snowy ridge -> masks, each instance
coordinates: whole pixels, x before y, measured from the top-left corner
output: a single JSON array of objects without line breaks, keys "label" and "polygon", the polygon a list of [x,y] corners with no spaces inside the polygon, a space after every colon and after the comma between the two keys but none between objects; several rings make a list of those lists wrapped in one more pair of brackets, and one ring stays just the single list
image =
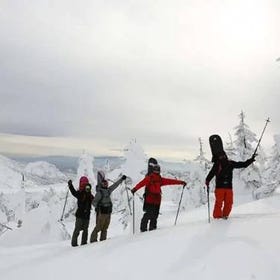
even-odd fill
[{"label": "snowy ridge", "polygon": [[13,160],[9,159],[6,157],[0,155],[0,189],[16,189],[20,186],[22,178],[21,172],[22,168],[20,164]]},{"label": "snowy ridge", "polygon": [[0,257],[5,261],[0,263],[1,276],[9,280],[18,279],[19,275],[21,279],[37,279],[40,274],[40,280],[58,279],[56,278],[71,279],[84,278],[93,275],[97,278],[121,280],[132,279],[184,279],[210,280],[214,279],[229,280],[244,279],[277,280],[280,276],[279,266],[280,262],[279,254],[280,248],[279,241],[280,229],[279,225],[280,211],[280,200],[279,195],[269,198],[241,205],[235,208],[229,220],[213,220],[208,225],[206,217],[206,206],[190,212],[181,214],[177,226],[173,227],[174,217],[174,212],[160,218],[160,228],[153,232],[115,237],[106,241],[95,244],[89,244],[83,247],[71,248],[68,241],[42,245],[35,245],[11,248],[4,248],[1,244]]},{"label": "snowy ridge", "polygon": [[24,169],[24,174],[25,174],[27,178],[40,184],[48,184],[57,183],[61,182],[66,181],[66,176],[56,168],[56,166],[47,162],[42,161],[38,161],[36,162],[28,163]]},{"label": "snowy ridge", "polygon": [[65,182],[67,178],[64,174],[57,169],[55,165],[45,162],[41,161],[29,163],[25,166],[15,161],[1,155],[0,156],[0,191],[4,191],[4,192],[13,190],[16,191],[20,189],[22,185],[22,181],[24,177],[25,182],[25,186],[49,185],[51,184]]}]

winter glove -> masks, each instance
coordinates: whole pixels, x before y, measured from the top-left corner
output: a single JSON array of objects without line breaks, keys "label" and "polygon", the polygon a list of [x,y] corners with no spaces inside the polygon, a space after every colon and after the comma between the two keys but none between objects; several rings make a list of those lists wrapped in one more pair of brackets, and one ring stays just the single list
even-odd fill
[{"label": "winter glove", "polygon": [[126,175],[122,175],[122,178],[121,176],[122,181],[126,180],[127,176]]},{"label": "winter glove", "polygon": [[133,189],[131,189],[132,196],[133,195],[134,195],[136,191]]},{"label": "winter glove", "polygon": [[68,183],[68,187],[73,186],[72,181],[73,180],[69,180]]},{"label": "winter glove", "polygon": [[255,156],[256,158],[257,154],[253,154],[251,158],[250,159],[251,162],[253,163],[255,160]]},{"label": "winter glove", "polygon": [[185,188],[187,184],[184,180],[182,183],[183,184],[183,188]]},{"label": "winter glove", "polygon": [[92,188],[91,184],[88,184],[85,186],[85,190],[88,192],[90,192]]}]

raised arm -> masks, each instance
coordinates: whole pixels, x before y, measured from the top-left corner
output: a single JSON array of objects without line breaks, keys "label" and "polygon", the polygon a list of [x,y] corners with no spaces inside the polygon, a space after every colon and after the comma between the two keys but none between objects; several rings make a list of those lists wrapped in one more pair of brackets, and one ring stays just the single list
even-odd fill
[{"label": "raised arm", "polygon": [[167,178],[162,177],[161,180],[161,184],[162,186],[169,185],[186,185],[186,182],[184,181],[175,179]]},{"label": "raised arm", "polygon": [[247,160],[244,162],[239,162],[231,161],[231,162],[233,166],[233,168],[239,169],[240,168],[245,168],[252,164],[255,160],[254,157],[251,157],[251,158]]},{"label": "raised arm", "polygon": [[108,188],[111,194],[126,178],[126,177],[124,174],[121,178],[114,183]]},{"label": "raised arm", "polygon": [[75,190],[75,189],[72,183],[72,180],[69,180],[68,182],[68,186],[71,193],[74,197],[78,198],[79,194],[79,192]]},{"label": "raised arm", "polygon": [[149,179],[147,176],[137,184],[136,185],[131,191],[132,191],[132,193],[136,192],[136,191],[145,186],[149,183]]}]

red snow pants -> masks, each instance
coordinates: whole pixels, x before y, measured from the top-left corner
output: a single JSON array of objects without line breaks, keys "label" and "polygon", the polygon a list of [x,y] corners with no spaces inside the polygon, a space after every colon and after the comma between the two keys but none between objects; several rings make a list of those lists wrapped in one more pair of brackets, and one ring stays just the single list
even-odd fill
[{"label": "red snow pants", "polygon": [[216,188],[215,191],[215,199],[216,197],[215,204],[213,213],[213,217],[216,218],[228,217],[231,211],[233,203],[233,193],[232,189],[222,188]]}]

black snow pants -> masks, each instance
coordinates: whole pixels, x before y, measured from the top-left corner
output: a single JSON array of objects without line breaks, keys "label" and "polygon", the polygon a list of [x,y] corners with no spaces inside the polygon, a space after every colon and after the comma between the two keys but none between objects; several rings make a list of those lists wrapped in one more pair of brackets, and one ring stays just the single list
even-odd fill
[{"label": "black snow pants", "polygon": [[81,245],[87,244],[88,234],[89,220],[80,218],[76,218],[75,228],[72,237],[71,244],[72,246],[76,246],[78,245],[77,241],[80,231],[82,231],[82,236]]},{"label": "black snow pants", "polygon": [[143,232],[147,231],[148,227],[148,222],[149,224],[149,229],[150,231],[156,229],[157,227],[157,220],[159,213],[160,205],[144,203],[143,211],[145,212],[141,220],[140,229],[141,232]]}]

